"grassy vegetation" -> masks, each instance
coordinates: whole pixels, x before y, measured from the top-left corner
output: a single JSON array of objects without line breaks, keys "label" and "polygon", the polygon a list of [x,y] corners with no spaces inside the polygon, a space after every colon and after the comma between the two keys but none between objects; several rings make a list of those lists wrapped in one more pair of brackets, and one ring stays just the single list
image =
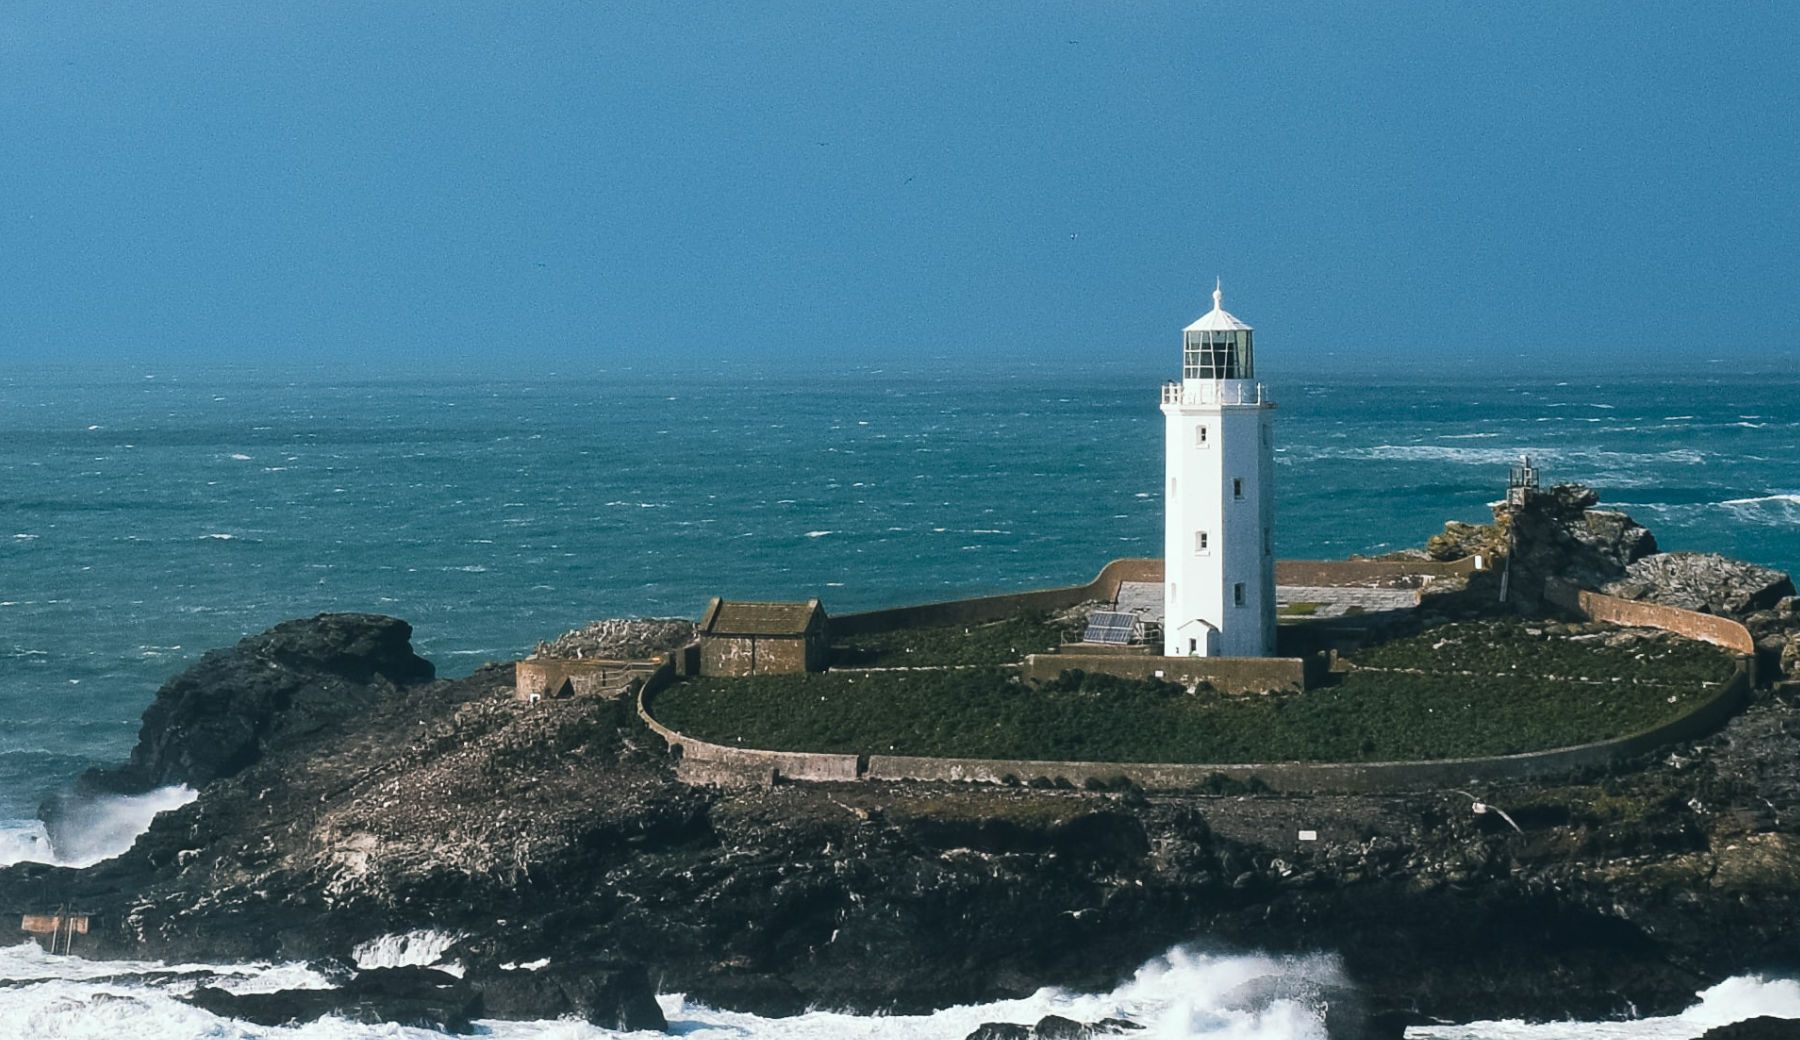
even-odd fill
[{"label": "grassy vegetation", "polygon": [[[1436,674],[1384,671],[1354,671],[1340,684],[1303,693],[1242,696],[1186,692],[1179,685],[1075,673],[1034,689],[998,668],[695,680],[667,691],[656,702],[658,718],[678,730],[719,743],[772,749],[958,757],[1179,763],[1409,760],[1518,753],[1627,735],[1684,714],[1707,695],[1706,684],[1729,675],[1730,659],[1712,648],[1671,641],[1617,648],[1537,639],[1520,626],[1449,626],[1380,647],[1358,658],[1392,667],[1429,666]],[[1570,684],[1541,677],[1580,673],[1603,681]],[[1475,676],[1445,673],[1478,667],[1493,673]],[[1646,675],[1671,684],[1629,681]]]},{"label": "grassy vegetation", "polygon": [[1450,624],[1359,651],[1350,658],[1358,667],[1420,671],[1437,674],[1469,674],[1529,678],[1649,682],[1683,686],[1719,682],[1730,676],[1733,666],[1731,656],[1707,644],[1679,639],[1645,639],[1614,648],[1597,639],[1576,640],[1542,633],[1542,629],[1516,620]]},{"label": "grassy vegetation", "polygon": [[889,667],[963,665],[988,665],[1017,662],[1027,654],[1054,651],[1061,643],[1065,633],[1060,626],[1042,615],[1029,615],[988,623],[910,629],[845,638],[833,644],[831,662],[833,667]]}]

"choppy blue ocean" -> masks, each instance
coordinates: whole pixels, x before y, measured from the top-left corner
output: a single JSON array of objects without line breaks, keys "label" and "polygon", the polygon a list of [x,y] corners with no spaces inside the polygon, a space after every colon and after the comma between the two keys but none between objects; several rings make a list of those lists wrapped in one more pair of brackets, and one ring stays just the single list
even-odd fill
[{"label": "choppy blue ocean", "polygon": [[[284,619],[329,610],[381,611],[413,622],[417,648],[454,676],[593,618],[634,614],[697,615],[708,595],[818,597],[840,610],[1083,581],[1111,558],[1160,552],[1162,366],[1063,362],[1007,367],[949,359],[906,367],[736,367],[716,373],[628,369],[580,377],[344,379],[243,373],[39,370],[0,375],[0,832],[23,833],[43,796],[89,766],[123,759],[157,685],[203,653]],[[1714,551],[1800,571],[1800,373],[1566,379],[1453,372],[1432,380],[1268,371],[1278,412],[1276,550],[1283,557],[1332,557],[1418,545],[1447,519],[1484,520],[1518,454],[1534,455],[1551,481],[1585,481],[1655,530],[1664,548]],[[239,1023],[227,1027],[149,987],[127,988],[136,1003],[96,1001],[82,969],[21,948],[0,952],[5,977],[48,980],[8,991],[0,1015],[58,1035],[274,1035]],[[1098,1004],[1154,1017],[1157,1036],[1226,1035],[1273,1039],[1310,1035],[1278,1009],[1248,1023],[1218,1017],[1200,997],[1255,966],[1253,959],[1197,960],[1177,951]],[[965,1009],[931,1021],[821,1019],[774,1024],[682,1007],[690,1036],[946,1036],[996,1009]],[[1800,986],[1747,979],[1698,1001],[1691,1015],[1628,1035],[1684,1038],[1752,1007],[1800,1016]],[[1543,1031],[1489,1025],[1440,1035],[1531,1040],[1608,1035],[1600,1026]],[[349,1026],[321,1024],[295,1035],[362,1036]],[[1030,1009],[1084,1007],[1054,993]]]}]

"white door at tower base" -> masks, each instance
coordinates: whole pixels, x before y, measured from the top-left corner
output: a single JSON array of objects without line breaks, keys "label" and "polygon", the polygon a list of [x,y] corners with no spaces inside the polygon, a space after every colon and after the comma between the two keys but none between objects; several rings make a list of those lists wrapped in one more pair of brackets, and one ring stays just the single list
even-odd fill
[{"label": "white door at tower base", "polygon": [[1202,619],[1196,619],[1181,626],[1179,630],[1179,647],[1181,656],[1218,656],[1220,652],[1220,630]]}]

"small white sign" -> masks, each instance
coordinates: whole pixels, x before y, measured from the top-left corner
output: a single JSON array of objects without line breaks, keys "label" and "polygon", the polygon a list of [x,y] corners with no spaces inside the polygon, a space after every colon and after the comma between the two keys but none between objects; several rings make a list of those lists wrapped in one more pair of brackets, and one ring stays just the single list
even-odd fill
[{"label": "small white sign", "polygon": [[1300,830],[1298,833],[1298,840],[1304,842],[1311,842],[1318,840],[1318,835],[1316,830]]}]

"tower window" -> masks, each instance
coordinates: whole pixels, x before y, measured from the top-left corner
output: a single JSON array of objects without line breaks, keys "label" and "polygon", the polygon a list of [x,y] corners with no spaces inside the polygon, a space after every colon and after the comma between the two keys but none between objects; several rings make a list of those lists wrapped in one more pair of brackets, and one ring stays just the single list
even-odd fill
[{"label": "tower window", "polygon": [[1246,599],[1245,583],[1236,583],[1233,587],[1234,605],[1241,607],[1245,605]]},{"label": "tower window", "polygon": [[1196,447],[1204,448],[1209,446],[1209,440],[1208,427],[1203,424],[1196,427],[1195,434],[1195,439]]},{"label": "tower window", "polygon": [[1206,554],[1209,550],[1209,539],[1208,532],[1204,531],[1196,531],[1194,538],[1196,556]]},{"label": "tower window", "polygon": [[1265,556],[1272,555],[1272,530],[1266,526],[1262,531],[1263,537],[1263,552]]},{"label": "tower window", "polygon": [[1244,498],[1243,489],[1243,482],[1241,478],[1233,478],[1232,484],[1233,490],[1233,497],[1240,500]]}]

